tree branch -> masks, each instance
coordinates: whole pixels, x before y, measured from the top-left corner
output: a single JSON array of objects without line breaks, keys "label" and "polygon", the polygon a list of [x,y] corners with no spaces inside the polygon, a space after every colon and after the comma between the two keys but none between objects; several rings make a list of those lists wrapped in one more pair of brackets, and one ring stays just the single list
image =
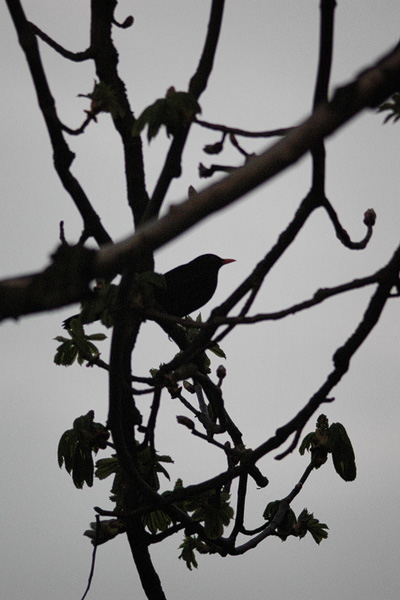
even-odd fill
[{"label": "tree branch", "polygon": [[119,108],[118,114],[112,114],[113,121],[122,141],[124,153],[128,203],[133,215],[136,227],[141,220],[148,202],[148,195],[146,191],[142,147],[142,142],[140,136],[133,136],[132,131],[135,121],[126,92],[125,84],[118,75],[118,55],[111,36],[112,25],[115,23],[114,12],[117,2],[113,0],[91,0],[91,49],[96,67],[96,72],[100,81],[105,83],[114,92]]},{"label": "tree branch", "polygon": [[[320,105],[310,117],[289,134],[258,157],[251,158],[245,166],[190,198],[176,207],[158,221],[152,221],[140,227],[135,235],[115,245],[109,245],[97,251],[89,271],[81,274],[88,282],[97,277],[108,278],[118,272],[136,256],[143,252],[151,252],[161,247],[213,213],[231,204],[270,179],[298,160],[319,140],[328,136],[366,107],[378,105],[393,92],[400,88],[400,48],[398,47],[380,60],[376,65],[361,73],[354,81],[338,90],[331,102]],[[42,277],[40,273],[0,282],[0,318],[13,317],[67,305],[80,300],[86,292],[87,286],[82,288],[81,295],[74,293],[65,293],[65,283],[59,290],[58,300],[52,299],[44,301],[38,306],[37,302],[32,302],[30,286],[36,277]],[[12,306],[13,299],[18,300],[18,313]],[[66,296],[63,302],[61,298],[63,292]]]},{"label": "tree branch", "polygon": [[195,118],[194,123],[203,127],[211,130],[220,131],[226,134],[231,134],[244,137],[257,138],[265,138],[281,136],[285,136],[293,130],[293,127],[283,128],[271,130],[261,131],[249,131],[220,124],[211,123],[197,118]]},{"label": "tree branch", "polygon": [[[240,324],[251,324],[265,321],[278,320],[306,309],[321,303],[325,300],[339,294],[364,287],[378,282],[381,270],[376,273],[366,277],[353,280],[353,281],[330,288],[322,288],[316,291],[313,297],[291,306],[285,309],[269,313],[262,313],[251,316],[225,317],[214,316],[210,318],[209,322],[200,324],[200,328],[210,325],[220,325],[227,324],[231,325]],[[219,338],[214,341],[217,343]]]},{"label": "tree branch", "polygon": [[[314,95],[313,108],[314,111],[323,103],[327,102],[328,96],[328,89],[331,70],[333,45],[334,12],[336,4],[335,0],[321,0],[320,9],[320,26],[319,59],[317,76]],[[324,140],[320,139],[311,149],[312,163],[312,188],[315,193],[319,195],[321,202],[325,197],[325,151]]]},{"label": "tree branch", "polygon": [[[375,217],[371,221],[367,219],[367,213],[365,214],[364,223],[367,227],[367,231],[363,239],[357,242],[352,241],[348,233],[341,224],[335,210],[327,198],[324,198],[322,205],[326,211],[331,221],[336,232],[337,237],[342,243],[346,247],[353,250],[361,250],[365,248],[372,236],[374,223],[375,223]],[[370,209],[368,210],[372,211],[375,216],[375,212]]]},{"label": "tree branch", "polygon": [[16,30],[18,35],[20,44],[25,54],[37,95],[39,104],[50,138],[53,150],[54,164],[56,170],[64,187],[71,197],[80,213],[84,222],[85,229],[96,241],[100,245],[112,242],[112,240],[102,225],[99,217],[91,205],[85,193],[79,183],[70,171],[74,156],[65,141],[62,131],[63,127],[58,118],[55,106],[55,102],[50,90],[43,67],[34,30],[26,18],[20,0],[6,0]]},{"label": "tree branch", "polygon": [[[372,297],[365,313],[354,333],[350,336],[343,346],[337,350],[333,356],[334,368],[322,385],[295,417],[285,425],[277,429],[275,435],[270,438],[246,456],[246,463],[240,465],[198,484],[190,485],[183,489],[175,489],[167,499],[172,502],[184,500],[211,489],[219,488],[248,470],[249,465],[255,464],[259,459],[284,444],[291,434],[296,434],[295,439],[297,443],[305,424],[318,409],[322,403],[333,401],[327,396],[330,392],[339,382],[347,371],[352,357],[370,333],[377,323],[385,305],[390,296],[391,289],[398,284],[398,275],[400,268],[400,245],[387,266],[382,270],[380,282]],[[276,457],[281,459],[294,449],[296,444],[292,443],[288,450]]]},{"label": "tree branch", "polygon": [[92,52],[90,47],[84,51],[78,52],[72,52],[64,48],[44,32],[37,26],[33,23],[30,23],[33,33],[59,54],[65,58],[74,62],[81,62],[92,58]]},{"label": "tree branch", "polygon": [[[218,41],[221,27],[225,0],[212,0],[211,11],[209,21],[208,30],[201,58],[196,72],[190,80],[189,91],[197,101],[205,89],[212,69]],[[150,202],[144,215],[143,222],[148,221],[158,215],[161,206],[172,180],[181,176],[181,159],[184,148],[190,129],[190,124],[175,135],[170,147],[164,166],[160,175]]]}]

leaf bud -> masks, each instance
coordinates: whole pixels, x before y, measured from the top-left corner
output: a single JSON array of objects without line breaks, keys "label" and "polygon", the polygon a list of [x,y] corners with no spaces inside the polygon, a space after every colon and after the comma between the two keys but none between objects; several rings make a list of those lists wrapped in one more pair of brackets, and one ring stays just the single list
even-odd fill
[{"label": "leaf bud", "polygon": [[375,225],[376,219],[376,214],[373,208],[366,210],[364,214],[364,219],[363,221],[365,225],[369,227],[373,227]]},{"label": "leaf bud", "polygon": [[208,154],[212,155],[219,154],[223,149],[223,142],[221,141],[216,143],[212,144],[205,145],[203,148],[203,151]]},{"label": "leaf bud", "polygon": [[195,428],[194,422],[189,418],[185,416],[177,416],[177,422],[185,426],[189,429],[193,431]]},{"label": "leaf bud", "polygon": [[223,365],[219,365],[216,372],[217,376],[220,380],[224,379],[226,376],[226,369]]},{"label": "leaf bud", "polygon": [[132,26],[134,22],[134,19],[132,15],[128,16],[120,26],[120,27],[124,29],[128,28]]},{"label": "leaf bud", "polygon": [[187,392],[188,392],[194,395],[195,391],[194,385],[189,382],[185,380],[184,382],[183,380],[183,386]]}]

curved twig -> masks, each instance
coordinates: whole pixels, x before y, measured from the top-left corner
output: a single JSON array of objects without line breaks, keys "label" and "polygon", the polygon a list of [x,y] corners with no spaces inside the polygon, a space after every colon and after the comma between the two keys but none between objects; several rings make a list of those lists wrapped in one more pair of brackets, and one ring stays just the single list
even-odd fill
[{"label": "curved twig", "polygon": [[344,246],[353,250],[361,250],[365,248],[372,236],[374,223],[376,221],[368,222],[364,217],[364,223],[368,229],[365,236],[360,242],[353,242],[348,233],[341,224],[335,210],[327,198],[326,197],[321,205],[326,211],[332,223],[336,233],[337,238],[341,241]]},{"label": "curved twig", "polygon": [[44,32],[36,25],[30,22],[30,25],[34,34],[36,35],[49,46],[53,49],[59,54],[65,58],[74,62],[82,62],[93,58],[91,46],[84,51],[78,52],[72,52],[66,49],[59,44]]}]

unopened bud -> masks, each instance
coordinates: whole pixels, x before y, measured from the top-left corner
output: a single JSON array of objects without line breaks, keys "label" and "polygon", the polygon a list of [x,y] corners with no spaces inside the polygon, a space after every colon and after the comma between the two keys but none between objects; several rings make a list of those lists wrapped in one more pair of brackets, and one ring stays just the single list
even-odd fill
[{"label": "unopened bud", "polygon": [[187,427],[188,429],[193,430],[195,429],[195,425],[193,421],[189,418],[185,416],[177,416],[177,422]]},{"label": "unopened bud", "polygon": [[369,226],[373,227],[375,225],[376,219],[376,214],[374,210],[375,209],[369,209],[365,211],[364,215],[364,219],[363,221],[365,225],[369,227]]},{"label": "unopened bud", "polygon": [[186,391],[192,394],[196,393],[195,392],[195,389],[193,385],[189,382],[185,380],[183,383],[183,387],[184,387]]},{"label": "unopened bud", "polygon": [[175,385],[167,387],[168,391],[170,394],[172,399],[180,397],[182,388],[175,384]]},{"label": "unopened bud", "polygon": [[208,154],[213,155],[218,154],[222,151],[223,147],[223,142],[221,141],[216,143],[204,146],[203,151]]},{"label": "unopened bud", "polygon": [[134,22],[134,18],[130,15],[131,16],[128,16],[120,26],[120,27],[124,29],[128,28],[132,26]]},{"label": "unopened bud", "polygon": [[218,378],[221,380],[225,378],[226,374],[226,369],[223,365],[219,365],[216,372]]}]

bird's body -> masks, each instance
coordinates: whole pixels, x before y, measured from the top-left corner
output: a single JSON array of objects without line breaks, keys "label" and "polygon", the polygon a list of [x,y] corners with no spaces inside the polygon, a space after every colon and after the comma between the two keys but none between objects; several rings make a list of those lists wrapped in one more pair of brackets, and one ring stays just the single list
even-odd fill
[{"label": "bird's body", "polygon": [[179,266],[164,274],[166,287],[157,289],[155,295],[157,303],[169,314],[179,317],[187,315],[200,308],[212,298],[217,287],[219,270],[223,265],[234,261],[234,259],[223,259],[213,254],[204,254],[187,263]]},{"label": "bird's body", "polygon": [[[199,309],[211,299],[216,289],[218,281],[218,272],[223,265],[234,261],[234,259],[223,259],[213,254],[204,254],[187,263],[179,266],[164,274],[165,287],[155,288],[154,296],[157,304],[168,314],[179,317],[185,316]],[[105,308],[110,309],[110,307],[102,307],[97,314],[90,305],[89,318],[82,312],[67,319],[63,322],[63,328],[68,329],[73,319],[78,318],[84,324],[100,319]]]}]

